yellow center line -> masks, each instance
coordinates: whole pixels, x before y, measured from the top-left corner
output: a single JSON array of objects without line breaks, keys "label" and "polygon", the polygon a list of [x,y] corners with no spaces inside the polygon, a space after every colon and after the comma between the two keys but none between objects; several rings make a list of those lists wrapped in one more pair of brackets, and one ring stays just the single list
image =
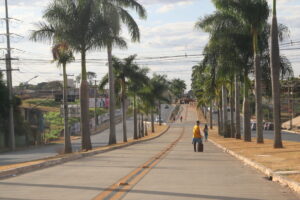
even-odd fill
[{"label": "yellow center line", "polygon": [[[120,180],[109,187],[101,193],[94,198],[92,199],[95,200],[100,200],[104,199],[111,200],[116,200],[121,198],[135,186],[144,176],[150,172],[150,170],[154,168],[160,161],[166,157],[168,152],[170,152],[175,145],[180,141],[183,136],[185,130],[184,126],[179,137],[160,152],[146,162],[124,177],[120,179]],[[188,109],[186,106],[185,119],[187,119]]]}]

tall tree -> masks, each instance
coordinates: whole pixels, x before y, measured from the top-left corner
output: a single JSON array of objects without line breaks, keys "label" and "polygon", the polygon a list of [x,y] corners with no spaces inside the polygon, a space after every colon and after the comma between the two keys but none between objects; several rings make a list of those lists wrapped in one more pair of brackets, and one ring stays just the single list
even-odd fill
[{"label": "tall tree", "polygon": [[52,49],[52,53],[54,61],[56,61],[58,66],[62,66],[63,70],[63,97],[64,117],[64,153],[71,153],[72,151],[71,139],[70,137],[68,121],[68,81],[66,69],[67,63],[74,61],[74,57],[72,52],[69,48],[69,46],[65,43],[61,43],[54,45]]},{"label": "tall tree", "polygon": [[256,123],[257,143],[264,143],[263,137],[262,116],[262,97],[261,82],[262,74],[261,70],[260,61],[261,50],[258,45],[259,41],[259,37],[267,23],[267,21],[269,14],[269,9],[267,1],[263,0],[246,0],[242,1],[236,0],[214,0],[215,5],[219,9],[229,13],[233,16],[237,18],[242,24],[249,27],[249,30],[252,36],[253,49],[254,57],[253,57],[255,73],[255,91],[256,119]]},{"label": "tall tree", "polygon": [[105,17],[98,12],[96,1],[90,0],[53,0],[47,7],[47,8],[44,12],[43,19],[47,22],[41,22],[37,24],[37,30],[32,32],[31,39],[35,41],[61,41],[67,43],[73,51],[80,53],[81,57],[81,78],[80,95],[81,117],[82,150],[88,150],[92,149],[89,125],[89,100],[86,64],[86,55],[87,51],[97,48],[100,40],[106,35],[110,27]]},{"label": "tall tree", "polygon": [[170,89],[171,93],[175,96],[175,100],[177,100],[181,98],[184,93],[185,89],[186,89],[186,85],[185,81],[178,78],[171,80],[170,83]]},{"label": "tall tree", "polygon": [[280,63],[280,56],[278,40],[278,28],[276,12],[276,0],[273,0],[273,12],[271,31],[271,49],[270,47],[271,53],[270,51],[271,61],[270,65],[271,69],[272,85],[273,108],[274,130],[274,148],[283,148],[282,140],[281,136],[281,132],[280,111],[280,83],[279,79]]},{"label": "tall tree", "polygon": [[166,75],[162,75],[154,74],[150,82],[151,85],[153,90],[152,91],[153,96],[154,94],[156,104],[157,104],[159,119],[159,125],[163,124],[162,123],[161,114],[161,103],[164,102],[169,102],[170,100],[168,97],[169,81],[168,83],[167,77]]},{"label": "tall tree", "polygon": [[135,0],[114,0],[110,1],[104,0],[96,0],[98,3],[99,12],[102,13],[110,24],[110,28],[106,30],[106,36],[97,44],[101,47],[105,46],[107,48],[109,75],[109,86],[110,106],[109,110],[110,114],[110,129],[109,144],[116,144],[115,121],[115,97],[114,90],[115,92],[114,80],[112,56],[112,51],[114,46],[122,47],[122,48],[126,47],[126,42],[120,36],[121,31],[123,26],[122,27],[122,23],[127,29],[133,42],[138,42],[140,39],[140,33],[139,28],[137,24],[131,15],[128,9],[134,10],[140,18],[146,18],[146,11],[144,7]]},{"label": "tall tree", "polygon": [[[128,91],[128,84],[136,79],[137,76],[141,76],[139,71],[140,69],[138,65],[134,62],[136,58],[136,55],[133,55],[123,59],[122,60],[116,57],[113,57],[112,62],[113,60],[113,70],[115,78],[115,85],[116,87],[121,89],[120,96],[121,101],[122,105],[122,109],[123,117],[122,115],[123,123],[123,141],[127,143],[127,127],[126,123],[127,117],[126,110]],[[100,86],[103,90],[104,86],[108,83],[108,74],[101,80]]]},{"label": "tall tree", "polygon": [[133,105],[134,123],[134,139],[138,139],[138,126],[137,111],[138,113],[137,104],[137,100],[138,92],[140,91],[147,85],[148,81],[147,72],[148,74],[149,70],[148,68],[138,68],[134,74],[134,76],[132,76],[129,82],[128,88],[129,92],[133,99]]}]

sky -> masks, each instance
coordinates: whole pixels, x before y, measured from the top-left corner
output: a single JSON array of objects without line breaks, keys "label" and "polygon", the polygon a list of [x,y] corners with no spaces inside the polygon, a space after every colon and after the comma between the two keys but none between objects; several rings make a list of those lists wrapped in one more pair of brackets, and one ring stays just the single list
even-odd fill
[{"label": "sky", "polygon": [[[214,8],[210,0],[139,0],[140,3],[145,6],[147,13],[147,20],[142,20],[133,14],[140,27],[141,33],[141,42],[132,44],[125,29],[122,34],[127,39],[128,47],[126,50],[114,49],[113,54],[118,57],[123,58],[134,54],[138,55],[138,62],[142,67],[147,67],[151,70],[149,76],[154,73],[167,75],[168,79],[179,78],[185,80],[187,85],[190,90],[192,67],[202,59],[201,53],[209,38],[208,34],[194,28],[195,22],[199,19],[214,12]],[[61,80],[61,69],[56,64],[52,62],[51,47],[51,43],[38,43],[29,41],[28,37],[31,31],[35,29],[34,24],[42,20],[42,15],[50,0],[8,0],[9,8],[9,16],[14,19],[10,20],[11,37],[12,57],[19,59],[13,62],[13,68],[20,71],[13,71],[13,85],[17,85],[22,82],[26,82],[34,77],[37,77],[28,83],[35,84],[40,82],[56,80]],[[290,30],[290,37],[281,44],[281,54],[286,55],[291,61],[296,76],[300,76],[300,50],[298,50],[300,43],[296,43],[300,41],[300,0],[278,0],[278,21],[288,26]],[[99,80],[107,73],[108,69],[106,62],[107,56],[104,48],[102,51],[94,51],[88,52],[87,71],[97,72],[97,79]],[[79,55],[76,55],[76,61],[68,65],[67,71],[71,78],[75,78],[80,72],[80,64]],[[4,35],[0,35],[0,59],[5,57],[6,40]],[[0,18],[5,18],[4,0],[0,1]],[[5,33],[6,28],[4,19],[0,23],[0,34]],[[6,64],[0,60],[0,69],[3,70]],[[173,58],[158,58],[165,56],[182,56]],[[268,1],[271,8],[271,0]]]}]

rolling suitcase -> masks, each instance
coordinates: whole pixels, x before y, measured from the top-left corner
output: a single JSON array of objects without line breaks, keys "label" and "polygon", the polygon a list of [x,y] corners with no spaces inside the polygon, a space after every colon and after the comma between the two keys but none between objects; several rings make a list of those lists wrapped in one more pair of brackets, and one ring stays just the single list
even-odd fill
[{"label": "rolling suitcase", "polygon": [[202,142],[200,143],[198,143],[198,152],[203,152],[204,150],[204,146]]}]

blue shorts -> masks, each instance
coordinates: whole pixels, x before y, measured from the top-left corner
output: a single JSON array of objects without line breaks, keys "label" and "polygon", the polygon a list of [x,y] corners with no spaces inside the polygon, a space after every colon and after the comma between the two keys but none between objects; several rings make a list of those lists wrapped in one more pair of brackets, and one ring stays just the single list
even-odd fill
[{"label": "blue shorts", "polygon": [[202,143],[202,139],[200,138],[193,138],[192,142],[193,144],[196,143]]}]

